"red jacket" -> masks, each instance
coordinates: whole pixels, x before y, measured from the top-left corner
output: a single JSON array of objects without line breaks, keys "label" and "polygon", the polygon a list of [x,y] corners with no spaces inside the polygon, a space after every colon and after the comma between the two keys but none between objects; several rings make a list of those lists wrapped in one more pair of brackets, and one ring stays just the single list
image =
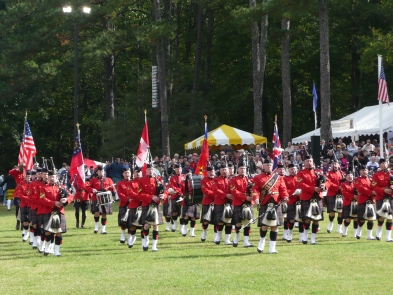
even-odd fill
[{"label": "red jacket", "polygon": [[182,174],[178,175],[175,175],[170,177],[169,183],[168,185],[168,189],[171,188],[177,193],[173,195],[169,193],[168,197],[170,196],[171,199],[175,199],[181,196],[185,195],[185,183],[186,175]]},{"label": "red jacket", "polygon": [[24,179],[24,175],[25,173],[20,172],[19,169],[13,169],[9,171],[9,173],[15,180],[17,186],[21,181],[25,180]]},{"label": "red jacket", "polygon": [[213,188],[213,178],[206,177],[201,180],[201,189],[203,193],[204,196],[202,201],[202,205],[209,205],[214,202],[214,198],[215,194]]},{"label": "red jacket", "polygon": [[76,188],[76,192],[74,198],[75,201],[80,201],[78,202],[84,201],[88,201],[90,198],[92,194],[87,191],[85,187],[86,186],[89,186],[89,181],[86,181],[85,184],[86,185],[82,187],[78,186],[78,188]]},{"label": "red jacket", "polygon": [[299,196],[294,194],[297,188],[297,176],[292,176],[288,175],[290,176],[285,176],[283,177],[287,190],[289,197],[288,204],[294,204],[299,200]]},{"label": "red jacket", "polygon": [[[297,175],[297,188],[301,189],[300,198],[300,200],[311,200],[314,195],[315,191],[315,187],[317,187],[317,182],[318,176],[314,169],[304,169],[300,171],[299,171]],[[317,194],[319,198],[322,198],[322,192],[317,193]]]},{"label": "red jacket", "polygon": [[27,193],[29,185],[25,180],[22,180],[16,188],[14,192],[14,198],[20,198],[21,202],[20,203],[20,207],[23,208],[27,206],[28,204],[28,198]]},{"label": "red jacket", "polygon": [[333,170],[328,172],[327,181],[329,187],[327,192],[327,196],[329,197],[333,197],[337,195],[339,192],[340,185],[343,178],[343,175],[341,171],[340,170],[334,171]]},{"label": "red jacket", "polygon": [[135,179],[130,181],[130,190],[129,188],[128,195],[130,196],[131,200],[128,205],[128,208],[136,208],[142,204],[142,199],[139,193],[138,192],[139,188],[139,184],[138,179]]},{"label": "red jacket", "polygon": [[358,204],[362,204],[369,200],[373,201],[374,203],[374,198],[372,194],[373,189],[372,188],[370,179],[366,176],[364,177],[359,177],[355,179],[354,184],[355,187],[358,192]]},{"label": "red jacket", "polygon": [[213,179],[212,184],[212,188],[215,194],[214,200],[214,204],[217,205],[223,205],[228,202],[230,203],[232,201],[226,197],[226,195],[231,193],[229,183],[229,181],[227,177],[218,176]]},{"label": "red jacket", "polygon": [[[247,176],[239,176],[241,175],[234,177],[230,180],[230,189],[231,193],[234,197],[232,203],[233,206],[240,206],[245,202],[248,195],[247,193],[247,189],[249,184]],[[251,194],[252,196],[252,191]]]},{"label": "red jacket", "polygon": [[376,200],[380,200],[384,199],[386,194],[384,191],[385,189],[390,188],[390,173],[387,171],[379,171],[375,173],[374,173],[372,177],[372,187],[375,192],[376,192]]},{"label": "red jacket", "polygon": [[[58,186],[54,185],[45,185],[47,186],[42,186],[40,189],[40,201],[39,201],[42,206],[42,209],[41,214],[48,214],[50,213],[56,208],[55,203],[56,201],[60,201],[61,197],[60,196],[60,191]],[[67,203],[65,204],[68,204],[72,202],[74,197],[71,193],[67,198]],[[64,214],[64,207],[60,205],[59,210],[61,214]]]},{"label": "red jacket", "polygon": [[[155,196],[159,197],[157,195],[157,191],[156,186],[157,188],[156,180],[154,177],[150,177],[146,176],[145,177],[139,178],[138,182],[139,188],[138,192],[141,200],[142,202],[142,206],[147,206],[153,202],[153,197]],[[167,196],[165,192],[164,193],[164,198]]]},{"label": "red jacket", "polygon": [[269,200],[271,196],[277,204],[280,200],[283,200],[288,197],[288,194],[283,177],[282,176],[278,176],[278,178],[276,182],[272,188],[270,189],[270,193],[263,196],[259,196],[264,186],[272,176],[273,174],[262,173],[260,174],[255,176],[254,178],[253,195],[258,198],[260,199],[260,205],[264,205],[268,203],[268,199]]},{"label": "red jacket", "polygon": [[354,182],[350,182],[346,181],[347,182],[341,183],[340,188],[340,190],[344,198],[343,202],[343,206],[349,206],[351,202],[354,198],[355,194],[354,189],[355,191],[355,187]]},{"label": "red jacket", "polygon": [[37,213],[37,214],[45,214],[43,213],[42,213],[43,207],[43,206],[40,202],[40,192],[41,188],[47,185],[45,182],[41,181],[37,181],[34,187],[34,189],[33,193],[34,193],[32,201],[34,205],[35,204],[36,205]]}]

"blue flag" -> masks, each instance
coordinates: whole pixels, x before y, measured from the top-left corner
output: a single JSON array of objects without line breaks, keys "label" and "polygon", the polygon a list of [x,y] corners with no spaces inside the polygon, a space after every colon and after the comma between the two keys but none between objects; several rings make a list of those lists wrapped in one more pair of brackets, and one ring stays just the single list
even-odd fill
[{"label": "blue flag", "polygon": [[315,113],[317,109],[318,96],[317,93],[315,83],[313,83],[312,96],[313,94],[313,112]]}]

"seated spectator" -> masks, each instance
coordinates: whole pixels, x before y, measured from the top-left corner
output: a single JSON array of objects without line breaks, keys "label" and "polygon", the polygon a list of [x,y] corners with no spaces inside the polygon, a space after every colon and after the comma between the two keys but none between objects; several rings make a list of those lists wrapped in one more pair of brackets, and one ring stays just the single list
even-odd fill
[{"label": "seated spectator", "polygon": [[284,151],[288,152],[288,154],[292,154],[294,151],[294,147],[292,146],[292,142],[288,142],[287,146]]},{"label": "seated spectator", "polygon": [[340,153],[339,156],[340,165],[342,172],[347,173],[348,167],[348,162],[346,158],[345,158],[343,153]]},{"label": "seated spectator", "polygon": [[358,147],[356,146],[355,142],[351,141],[353,142],[349,143],[351,144],[347,146],[348,154],[351,156],[353,156],[355,152],[356,153],[358,151]]},{"label": "seated spectator", "polygon": [[367,165],[366,165],[369,170],[372,170],[377,171],[377,170],[379,167],[379,165],[377,161],[376,162],[376,158],[377,157],[373,156],[371,157],[369,162],[367,162]]},{"label": "seated spectator", "polygon": [[184,164],[184,166],[182,170],[182,174],[186,174],[189,170],[193,175],[194,173],[194,169],[191,168],[193,167],[191,167],[189,162],[187,160]]},{"label": "seated spectator", "polygon": [[362,147],[362,151],[366,151],[371,152],[369,151],[374,151],[375,147],[371,142],[371,141],[372,140],[368,139],[365,145]]}]

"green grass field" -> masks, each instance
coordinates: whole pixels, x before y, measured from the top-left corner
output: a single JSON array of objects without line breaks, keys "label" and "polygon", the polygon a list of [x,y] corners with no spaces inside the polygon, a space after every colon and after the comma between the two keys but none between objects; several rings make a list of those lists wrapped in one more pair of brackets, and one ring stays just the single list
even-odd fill
[{"label": "green grass field", "polygon": [[[278,255],[258,254],[256,248],[242,248],[242,241],[237,248],[213,244],[213,228],[209,230],[208,238],[205,243],[200,242],[201,226],[197,223],[196,238],[183,237],[178,233],[166,233],[164,225],[160,225],[159,252],[143,252],[139,233],[134,247],[130,250],[126,244],[119,244],[120,230],[117,226],[117,203],[114,207],[115,213],[108,218],[107,235],[93,234],[94,221],[92,215],[88,215],[87,229],[76,229],[72,205],[67,208],[67,218],[68,232],[64,236],[61,251],[62,257],[44,256],[31,248],[30,244],[21,242],[21,231],[16,231],[14,212],[8,212],[4,206],[0,207],[1,224],[0,239],[0,258],[2,273],[0,294],[183,294],[379,294],[391,294],[393,262],[392,254],[393,244],[382,241],[369,241],[365,240],[366,228],[363,229],[363,236],[361,240],[354,239],[352,225],[346,239],[335,233],[330,234],[326,233],[326,220],[321,225],[321,231],[318,235],[317,245],[303,245],[298,242],[298,234],[294,234],[294,241],[290,244],[281,240],[283,230],[281,227],[277,244]],[[257,227],[253,224],[250,241],[256,246],[259,239]],[[265,251],[269,250],[267,241]]]}]

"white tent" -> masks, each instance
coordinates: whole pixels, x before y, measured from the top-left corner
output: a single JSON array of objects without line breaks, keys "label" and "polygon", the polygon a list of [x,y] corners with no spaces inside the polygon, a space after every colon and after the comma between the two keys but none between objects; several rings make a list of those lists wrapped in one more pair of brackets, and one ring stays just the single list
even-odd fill
[{"label": "white tent", "polygon": [[[342,118],[336,121],[332,121],[332,130],[333,138],[338,138],[347,137],[358,138],[358,136],[362,136],[379,134],[379,105],[365,107],[358,111]],[[382,129],[384,133],[393,131],[393,106],[390,107],[387,103],[382,105],[383,113],[383,123]],[[320,128],[309,132],[298,137],[292,139],[293,144],[311,140],[311,136],[320,136]]]}]

